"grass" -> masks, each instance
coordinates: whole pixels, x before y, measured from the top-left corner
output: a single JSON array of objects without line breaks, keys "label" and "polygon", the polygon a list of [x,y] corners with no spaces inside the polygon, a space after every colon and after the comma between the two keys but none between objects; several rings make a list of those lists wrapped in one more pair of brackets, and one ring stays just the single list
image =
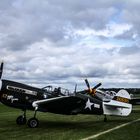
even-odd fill
[{"label": "grass", "polygon": [[140,122],[135,122],[137,123],[134,123],[124,127],[125,128],[121,128],[115,131],[112,131],[112,132],[101,136],[96,139],[97,140],[101,140],[105,139],[112,140],[126,140],[124,139],[129,140],[138,140],[140,139],[140,135],[139,131],[140,125],[139,127],[140,123]]},{"label": "grass", "polygon": [[[39,119],[40,123],[38,128],[32,129],[27,127],[27,125],[19,126],[15,123],[16,118],[22,113],[21,111],[16,109],[10,108],[0,104],[0,139],[3,140],[9,139],[12,140],[43,140],[74,140],[78,140],[98,133],[103,131],[114,127],[127,122],[140,118],[140,112],[138,107],[130,116],[126,117],[120,117],[108,116],[108,122],[103,122],[103,116],[89,115],[83,115],[71,116],[59,115],[48,113],[42,113],[38,112],[37,115],[38,120]],[[134,139],[138,139],[140,136],[139,132],[140,126],[140,122],[137,122],[114,131],[96,138],[98,140],[120,140],[125,139],[129,140]],[[32,117],[34,112],[28,111],[27,114],[28,119]]]}]

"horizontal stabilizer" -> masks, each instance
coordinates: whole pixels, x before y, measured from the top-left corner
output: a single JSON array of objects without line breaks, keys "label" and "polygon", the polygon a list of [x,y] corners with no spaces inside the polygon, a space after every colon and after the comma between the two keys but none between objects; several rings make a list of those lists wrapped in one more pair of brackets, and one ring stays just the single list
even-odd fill
[{"label": "horizontal stabilizer", "polygon": [[113,100],[109,101],[111,102],[103,102],[103,110],[105,115],[114,115],[123,116],[127,116],[131,113],[132,109],[132,104],[128,103],[121,102]]},{"label": "horizontal stabilizer", "polygon": [[116,108],[128,108],[130,107],[118,104],[105,104],[106,106]]}]

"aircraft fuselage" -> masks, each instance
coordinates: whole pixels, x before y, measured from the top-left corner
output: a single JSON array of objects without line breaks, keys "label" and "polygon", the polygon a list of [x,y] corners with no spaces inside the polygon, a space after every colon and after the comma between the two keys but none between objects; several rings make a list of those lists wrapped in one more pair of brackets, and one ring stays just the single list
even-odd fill
[{"label": "aircraft fuselage", "polygon": [[[0,101],[4,104],[8,106],[24,110],[35,110],[35,108],[33,107],[33,103],[34,101],[56,98],[60,96],[53,93],[54,92],[50,93],[43,89],[37,88],[20,83],[12,81],[6,80],[2,80],[2,83],[0,95]],[[81,93],[77,93],[74,95],[70,95],[72,96],[58,101],[55,101],[47,103],[47,105],[41,105],[38,107],[38,111],[55,113],[58,114],[68,114],[66,115],[73,114],[103,114],[102,103],[101,101],[91,97],[92,96],[87,95],[79,94]]]}]

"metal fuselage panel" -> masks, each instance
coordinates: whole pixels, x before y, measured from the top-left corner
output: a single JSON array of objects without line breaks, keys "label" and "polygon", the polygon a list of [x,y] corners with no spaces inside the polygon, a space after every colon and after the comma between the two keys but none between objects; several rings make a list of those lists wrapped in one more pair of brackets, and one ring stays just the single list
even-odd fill
[{"label": "metal fuselage panel", "polygon": [[99,115],[103,114],[103,108],[102,101],[98,99],[96,99],[96,98],[89,95],[85,95],[79,94],[80,95],[76,95],[79,97],[83,99],[84,99],[85,103],[84,105],[83,103],[83,109],[81,110],[81,114],[95,114]]},{"label": "metal fuselage panel", "polygon": [[32,106],[32,102],[38,100],[43,99],[43,91],[40,89],[25,85],[20,83],[7,80],[2,80],[2,86],[0,96],[0,101],[4,104],[8,106],[9,106],[22,109],[31,109],[32,111],[33,107]]},{"label": "metal fuselage panel", "polygon": [[[35,101],[43,100],[46,99],[46,100],[52,98],[52,99],[58,97],[53,95],[53,91],[51,96],[49,92],[48,94],[45,90],[37,88],[20,83],[12,81],[6,80],[2,80],[2,84],[0,96],[0,101],[4,104],[8,106],[25,110],[34,110],[32,103]],[[48,102],[47,102],[38,106],[38,111],[55,113],[58,114],[100,114],[98,115],[103,114],[103,112],[102,101],[99,100],[87,94],[82,94],[78,93],[76,94],[71,96],[67,98],[61,99],[63,100],[59,100]],[[45,94],[46,96],[43,95]]]}]

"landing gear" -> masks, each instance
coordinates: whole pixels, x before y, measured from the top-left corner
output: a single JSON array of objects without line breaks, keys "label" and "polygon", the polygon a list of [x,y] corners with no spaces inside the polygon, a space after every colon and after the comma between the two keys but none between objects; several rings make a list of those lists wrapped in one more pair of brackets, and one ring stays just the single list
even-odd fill
[{"label": "landing gear", "polygon": [[34,118],[32,118],[28,120],[27,124],[30,128],[34,128],[38,127],[39,123],[38,119]]},{"label": "landing gear", "polygon": [[22,116],[17,117],[16,122],[18,125],[22,125],[26,124],[27,120],[26,121],[26,117],[21,115]]},{"label": "landing gear", "polygon": [[18,118],[17,116],[16,122],[18,125],[22,125],[26,124],[27,120],[26,119],[26,110],[24,110],[24,114],[19,116]]},{"label": "landing gear", "polygon": [[27,124],[30,128],[34,128],[38,127],[39,123],[38,119],[36,119],[36,116],[37,108],[35,108],[34,117],[29,119],[28,121],[27,122],[26,116],[26,110],[24,110],[24,114],[19,116],[18,118],[17,116],[16,122],[18,125],[22,125],[26,124],[26,121],[27,123]]},{"label": "landing gear", "polygon": [[36,107],[34,114],[34,117],[28,120],[27,124],[30,128],[34,128],[38,127],[39,123],[38,119],[36,119],[36,115],[37,109]]},{"label": "landing gear", "polygon": [[107,122],[107,118],[105,114],[104,118],[104,122]]}]

